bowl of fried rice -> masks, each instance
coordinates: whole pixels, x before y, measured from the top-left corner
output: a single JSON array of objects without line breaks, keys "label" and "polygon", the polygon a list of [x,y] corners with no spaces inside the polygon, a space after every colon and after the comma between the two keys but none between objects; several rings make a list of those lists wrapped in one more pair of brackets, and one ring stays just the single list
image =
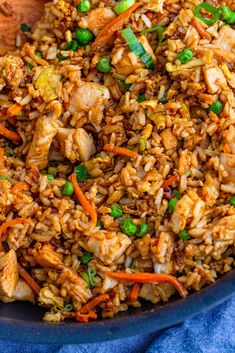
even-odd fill
[{"label": "bowl of fried rice", "polygon": [[[235,5],[232,1],[209,0],[205,3],[198,0],[100,0],[56,0],[46,3],[41,18],[33,25],[20,23],[16,36],[16,48],[0,56],[0,296],[1,302],[0,337],[22,341],[53,343],[73,343],[92,342],[149,332],[171,326],[220,302],[235,292],[234,276],[235,210]],[[6,2],[3,11],[11,11]]]}]

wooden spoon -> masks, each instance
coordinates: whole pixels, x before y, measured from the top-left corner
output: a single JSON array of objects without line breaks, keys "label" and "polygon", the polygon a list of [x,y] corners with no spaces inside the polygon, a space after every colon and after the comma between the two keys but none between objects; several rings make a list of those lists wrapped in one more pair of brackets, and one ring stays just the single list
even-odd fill
[{"label": "wooden spoon", "polygon": [[21,23],[27,23],[31,28],[38,19],[42,16],[44,5],[47,0],[0,0],[0,56],[12,50],[16,49],[16,40],[15,42],[16,34],[18,33],[22,34],[22,37],[24,37],[22,31],[21,33],[20,27]]}]

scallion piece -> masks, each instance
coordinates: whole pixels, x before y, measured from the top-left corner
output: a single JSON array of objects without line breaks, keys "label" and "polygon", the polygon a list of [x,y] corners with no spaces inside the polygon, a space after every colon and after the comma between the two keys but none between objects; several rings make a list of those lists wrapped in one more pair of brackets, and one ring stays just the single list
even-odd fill
[{"label": "scallion piece", "polygon": [[135,0],[122,0],[114,7],[113,11],[114,10],[117,15],[119,15],[124,12],[132,6],[135,2]]},{"label": "scallion piece", "polygon": [[[218,9],[212,5],[208,3],[204,2],[202,2],[202,3],[195,7],[194,12],[194,16],[198,18],[205,23],[210,26],[214,24],[220,17],[220,14]],[[200,12],[202,8],[213,15],[213,19],[206,18],[202,16]]]},{"label": "scallion piece", "polygon": [[164,34],[164,28],[161,26],[155,26],[157,27],[153,27],[142,31],[141,34],[148,33],[156,31],[158,35],[158,45],[162,45],[161,44],[164,38],[163,32]]},{"label": "scallion piece", "polygon": [[140,43],[131,29],[132,28],[126,28],[121,31],[121,33],[122,35],[126,41],[131,51],[138,56],[139,56],[140,59],[145,65],[148,69],[153,69],[154,65],[152,57],[148,54],[142,44]]},{"label": "scallion piece", "polygon": [[221,6],[220,6],[219,10],[221,14],[222,20],[226,23],[231,25],[235,23],[235,12],[231,10],[228,6],[223,5]]}]

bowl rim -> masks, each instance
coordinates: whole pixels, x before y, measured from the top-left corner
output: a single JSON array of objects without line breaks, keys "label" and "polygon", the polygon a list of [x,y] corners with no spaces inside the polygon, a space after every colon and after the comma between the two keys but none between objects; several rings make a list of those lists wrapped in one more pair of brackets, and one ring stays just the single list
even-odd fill
[{"label": "bowl rim", "polygon": [[126,315],[119,317],[117,316],[111,319],[106,319],[86,324],[81,324],[74,322],[64,322],[57,324],[43,322],[35,322],[24,320],[20,320],[2,316],[0,318],[0,339],[18,342],[48,344],[79,344],[92,343],[106,341],[143,334],[147,334],[156,331],[173,326],[202,312],[211,308],[229,298],[235,291],[235,268],[214,283],[206,287],[199,292],[193,293],[184,299],[180,299],[166,304],[154,306],[152,309],[131,314],[129,314],[127,310]]}]

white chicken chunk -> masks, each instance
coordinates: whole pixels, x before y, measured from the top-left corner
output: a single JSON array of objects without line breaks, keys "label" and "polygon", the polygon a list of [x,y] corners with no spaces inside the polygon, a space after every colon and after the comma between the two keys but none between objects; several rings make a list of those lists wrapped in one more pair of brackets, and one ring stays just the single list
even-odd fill
[{"label": "white chicken chunk", "polygon": [[227,183],[231,182],[235,184],[235,155],[233,154],[231,154],[221,153],[220,158],[220,162],[224,168],[225,172],[225,175],[224,172],[220,176],[223,181],[223,182]]},{"label": "white chicken chunk", "polygon": [[111,264],[118,260],[121,256],[126,250],[131,243],[130,238],[124,234],[120,232],[116,233],[114,232],[110,232],[103,230],[97,232],[93,234],[88,241],[87,246],[88,244],[88,250],[91,252],[105,264]]},{"label": "white chicken chunk", "polygon": [[15,289],[11,297],[5,296],[0,296],[0,299],[5,303],[7,303],[19,300],[20,301],[27,301],[34,302],[35,300],[35,295],[33,291],[29,285],[23,280],[20,277],[19,280]]},{"label": "white chicken chunk", "polygon": [[12,249],[7,253],[0,252],[0,295],[5,296],[11,297],[13,294],[16,288],[18,281],[19,273],[18,268],[17,259],[15,251]]},{"label": "white chicken chunk", "polygon": [[5,71],[6,76],[7,84],[12,87],[15,88],[19,87],[20,84],[24,77],[23,68],[24,63],[20,57],[11,55],[5,55],[7,56],[3,56],[0,60],[0,65]]},{"label": "white chicken chunk", "polygon": [[56,252],[53,248],[51,244],[45,244],[42,248],[38,250],[34,256],[37,263],[38,263],[43,266],[55,268],[59,267],[58,266],[63,264],[62,261],[62,255]]},{"label": "white chicken chunk", "polygon": [[222,70],[217,66],[215,67],[206,68],[203,70],[204,76],[204,78],[208,91],[213,94],[219,92],[217,91],[221,91],[222,87],[223,89],[227,87],[227,82]]},{"label": "white chicken chunk", "polygon": [[105,7],[103,8],[98,8],[91,11],[89,13],[87,21],[88,23],[88,28],[93,31],[94,31],[95,34],[97,34],[97,31],[102,29],[107,23],[111,22],[115,17],[116,16],[114,12],[111,8]]},{"label": "white chicken chunk", "polygon": [[26,162],[27,165],[34,165],[41,169],[47,167],[49,150],[53,139],[58,132],[59,126],[57,122],[53,118],[44,116],[44,117],[38,119],[36,124],[36,128],[34,134],[33,140],[30,146],[27,157]]},{"label": "white chicken chunk", "polygon": [[73,162],[79,160],[83,162],[89,160],[91,156],[96,153],[96,149],[92,137],[87,133],[85,129],[81,128],[73,129],[63,128],[59,128],[58,132],[56,137],[59,143],[62,154]]},{"label": "white chicken chunk", "polygon": [[92,107],[98,103],[99,103],[99,106],[102,106],[103,101],[110,98],[110,94],[108,89],[106,87],[96,83],[92,82],[85,82],[75,90],[70,98],[69,104],[68,104],[67,108],[69,112],[73,114],[76,113],[80,112],[82,110],[89,111]]},{"label": "white chicken chunk", "polygon": [[225,25],[227,26],[223,26],[219,32],[218,38],[213,40],[212,43],[213,44],[221,48],[230,52],[235,52],[235,30],[231,28],[232,27]]}]

